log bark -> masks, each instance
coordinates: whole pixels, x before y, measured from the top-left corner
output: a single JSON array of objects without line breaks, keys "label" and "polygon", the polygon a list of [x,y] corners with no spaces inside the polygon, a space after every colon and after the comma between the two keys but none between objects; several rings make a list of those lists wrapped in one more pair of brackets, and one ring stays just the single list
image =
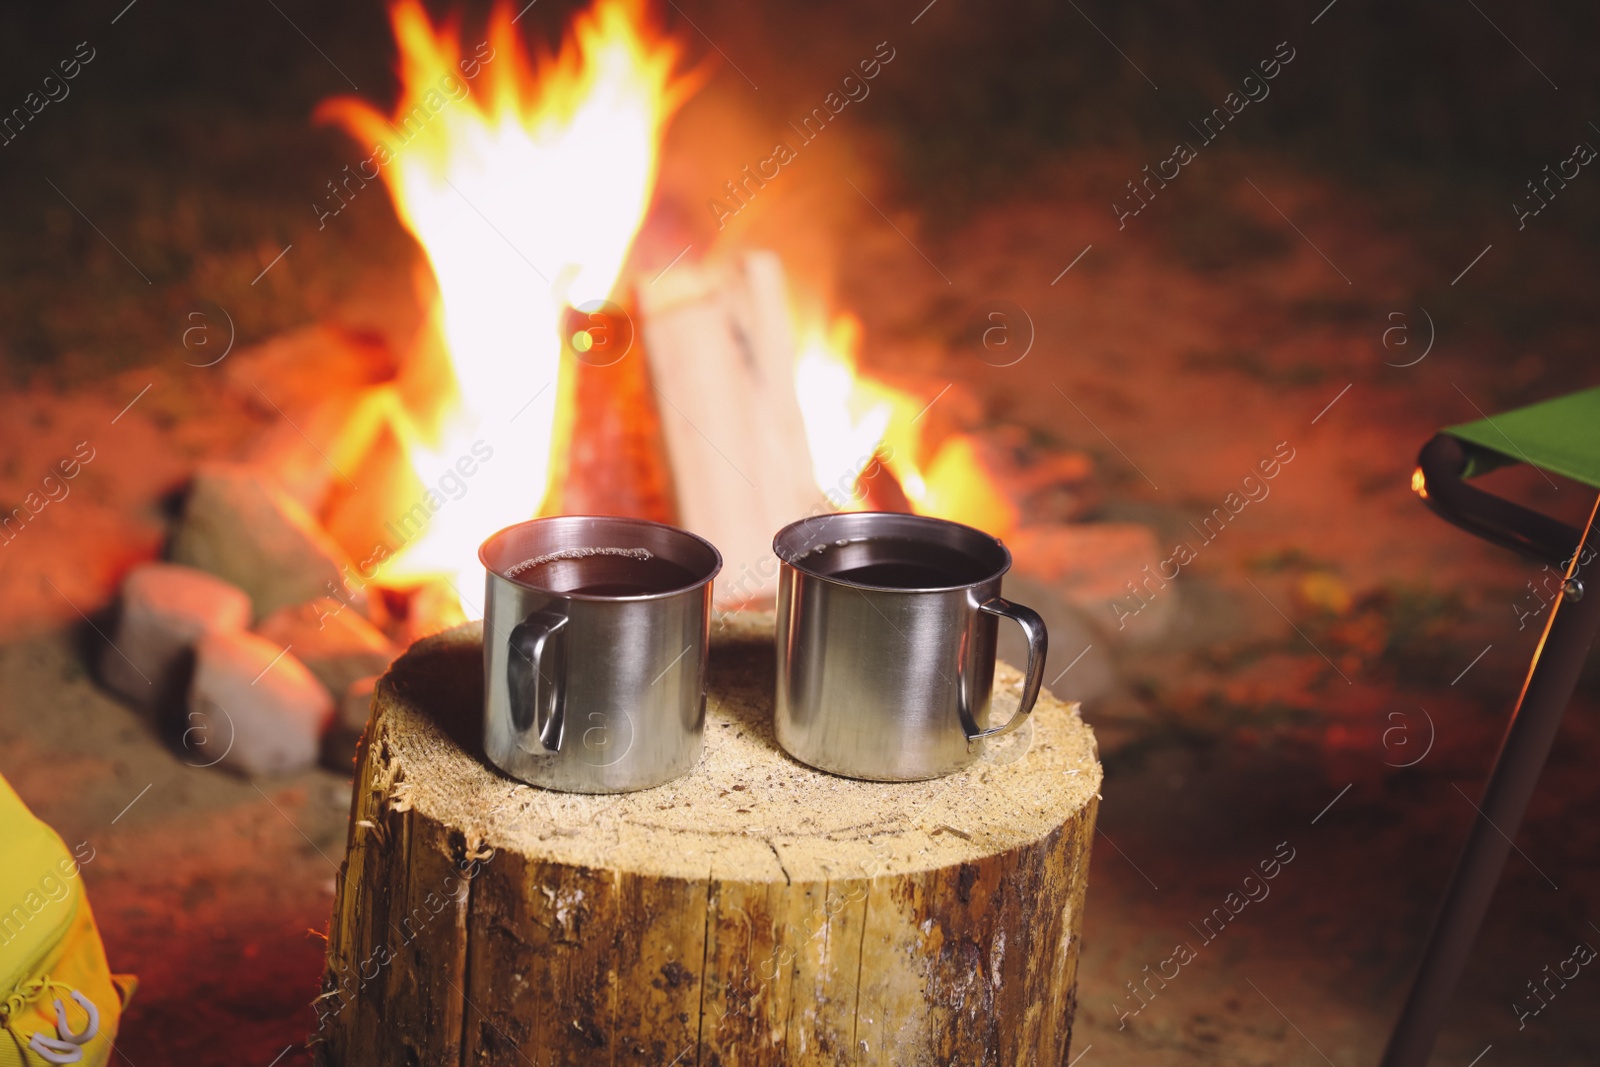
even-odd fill
[{"label": "log bark", "polygon": [[[969,769],[929,783],[870,783],[830,777],[787,758],[773,739],[771,616],[747,613],[714,623],[704,757],[694,773],[667,786],[625,795],[581,796],[536,790],[492,771],[481,751],[481,623],[419,642],[380,681],[357,763],[348,851],[338,887],[315,1044],[322,1064],[579,1065],[1063,1065],[1068,1063],[1084,895],[1101,775],[1092,734],[1073,706],[1042,694],[1029,726],[995,744]],[[1019,673],[1002,664],[997,673],[998,705],[1021,684]]]}]

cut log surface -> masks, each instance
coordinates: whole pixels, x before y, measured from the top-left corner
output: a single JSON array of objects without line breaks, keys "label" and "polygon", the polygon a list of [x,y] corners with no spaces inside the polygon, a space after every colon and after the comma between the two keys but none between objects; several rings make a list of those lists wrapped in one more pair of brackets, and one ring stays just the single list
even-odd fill
[{"label": "cut log surface", "polygon": [[[1030,724],[994,744],[965,771],[926,783],[875,783],[832,777],[795,762],[777,747],[772,730],[772,615],[746,613],[714,622],[704,754],[694,773],[665,786],[629,794],[597,796],[550,793],[506,778],[485,761],[481,743],[481,624],[470,624],[418,643],[380,681],[357,762],[349,849],[337,891],[315,1045],[324,1064],[721,1065],[890,1064],[897,1066],[1067,1064],[1083,906],[1101,774],[1092,733],[1072,706],[1042,693]],[[1003,664],[997,672],[996,721],[1010,710],[1021,676]]]}]

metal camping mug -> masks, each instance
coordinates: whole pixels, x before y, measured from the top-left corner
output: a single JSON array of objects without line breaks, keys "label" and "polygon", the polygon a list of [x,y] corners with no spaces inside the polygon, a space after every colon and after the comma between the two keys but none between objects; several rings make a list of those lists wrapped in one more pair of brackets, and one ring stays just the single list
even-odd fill
[{"label": "metal camping mug", "polygon": [[507,774],[533,785],[566,792],[611,793],[654,787],[689,772],[699,759],[702,743],[712,580],[723,565],[712,543],[678,528],[648,521],[613,517],[563,516],[529,521],[503,529],[485,541],[478,554],[486,569],[484,738],[487,756]]},{"label": "metal camping mug", "polygon": [[[801,520],[782,529],[773,540],[780,566],[776,631],[777,681],[775,724],[777,740],[794,757],[818,769],[854,778],[893,781],[926,779],[953,772],[979,757],[983,739],[1007,734],[1025,722],[1040,692],[1047,647],[1046,627],[1037,613],[1000,597],[1002,577],[1012,564],[1009,552],[997,538],[953,522],[906,514],[842,513]],[[1029,651],[1024,685],[1016,711],[1002,726],[988,726],[1000,617],[1016,620],[1026,635]]]}]

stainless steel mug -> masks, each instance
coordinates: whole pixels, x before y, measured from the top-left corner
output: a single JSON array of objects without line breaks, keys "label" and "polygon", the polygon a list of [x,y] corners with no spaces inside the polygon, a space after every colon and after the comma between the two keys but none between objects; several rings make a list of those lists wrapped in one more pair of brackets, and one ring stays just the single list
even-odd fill
[{"label": "stainless steel mug", "polygon": [[612,517],[562,516],[523,522],[496,533],[479,550],[487,575],[484,631],[485,745],[488,757],[506,773],[531,784],[555,790],[586,793],[624,792],[661,784],[691,771],[701,754],[712,580],[722,566],[721,556],[711,543],[686,531],[649,521]]},{"label": "stainless steel mug", "polygon": [[[1000,540],[961,524],[913,515],[863,512],[825,515],[795,522],[775,535],[774,550],[781,563],[776,628],[777,684],[775,723],[778,743],[794,757],[818,769],[854,778],[895,781],[927,779],[955,771],[978,757],[983,739],[1013,731],[1025,721],[1039,694],[1047,647],[1046,626],[1034,611],[1001,598],[1001,581],[1012,559]],[[1016,712],[1000,727],[988,725],[1000,617],[1016,620],[1027,637],[1029,652],[1024,686]]]}]

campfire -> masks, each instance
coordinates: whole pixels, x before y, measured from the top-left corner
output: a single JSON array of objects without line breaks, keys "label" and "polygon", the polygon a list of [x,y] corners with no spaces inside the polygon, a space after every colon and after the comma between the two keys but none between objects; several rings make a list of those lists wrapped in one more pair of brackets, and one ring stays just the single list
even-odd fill
[{"label": "campfire", "polygon": [[[590,357],[617,343],[594,328],[568,331],[577,309],[596,310],[611,298],[647,207],[658,168],[661,131],[691,84],[675,74],[679,50],[642,26],[639,6],[609,1],[580,16],[560,53],[536,68],[521,45],[508,9],[496,9],[484,45],[464,48],[457,28],[432,26],[420,3],[403,2],[391,13],[400,54],[401,92],[391,116],[356,98],[329,101],[318,116],[341,125],[361,144],[380,146],[404,130],[410,137],[378,171],[399,216],[426,256],[429,273],[419,288],[429,310],[425,329],[403,364],[386,425],[400,448],[413,493],[465,476],[463,461],[480,460],[469,491],[435,510],[413,539],[391,547],[376,580],[389,588],[406,588],[431,579],[448,581],[467,605],[479,604],[483,582],[474,552],[486,533],[549,509],[573,425],[575,382],[563,369],[581,344]],[[397,499],[361,501],[378,513],[393,513]]]},{"label": "campfire", "polygon": [[[418,3],[401,2],[391,12],[400,56],[401,92],[390,115],[354,97],[329,100],[318,113],[373,149],[381,180],[430,267],[418,286],[428,322],[392,385],[379,386],[386,449],[370,461],[400,466],[399,474],[375,472],[385,497],[353,490],[319,504],[342,532],[351,510],[401,516],[373,543],[341,537],[353,556],[383,555],[373,582],[393,595],[443,581],[457,597],[435,596],[417,633],[481,614],[482,573],[474,549],[486,533],[528,517],[584,509],[676,520],[726,546],[732,565],[718,603],[728,607],[771,596],[771,532],[795,514],[873,506],[952,518],[1006,533],[1016,525],[1016,511],[990,488],[969,440],[957,437],[927,449],[916,425],[932,401],[866,378],[856,367],[863,330],[854,315],[800,302],[775,253],[724,247],[667,264],[632,264],[629,255],[651,205],[666,126],[704,76],[681,72],[681,48],[652,28],[641,3],[603,0],[577,18],[559,53],[539,63],[527,56],[505,7],[493,13],[485,42],[469,49],[456,26],[435,26]],[[634,464],[613,500],[568,489],[615,460],[586,439],[598,408],[643,442],[654,464]],[[398,130],[406,139],[393,153],[383,149]],[[676,500],[654,487],[676,486]]]},{"label": "campfire", "polygon": [[[1458,10],[1443,30],[1328,1],[1203,19],[1189,5],[849,6],[630,0],[385,0],[374,6],[117,4],[21,11],[7,147],[13,161],[5,464],[0,809],[18,841],[0,847],[1,1029],[26,1059],[211,1064],[847,1063],[1422,1062],[1433,1042],[1449,1063],[1577,1062],[1594,1042],[1564,969],[1587,961],[1593,692],[1593,524],[1600,418],[1581,283],[1599,202],[1564,161],[1538,175],[1549,210],[1503,210],[1535,166],[1600,132],[1556,108],[1585,70],[1577,12]],[[1349,70],[1339,59],[1376,40],[1415,61]]]},{"label": "campfire", "polygon": [[[496,7],[480,37],[453,21],[435,23],[417,0],[398,0],[391,11],[400,87],[390,109],[353,95],[325,100],[313,117],[348,134],[363,156],[328,185],[319,220],[381,189],[423,254],[415,285],[422,325],[403,352],[319,326],[232,355],[222,369],[277,421],[237,463],[203,466],[173,537],[171,559],[219,580],[221,593],[188,575],[149,575],[128,585],[121,644],[152,648],[149,660],[106,664],[108,681],[153,711],[162,705],[180,743],[248,770],[283,769],[321,749],[332,765],[346,767],[365,720],[371,677],[413,640],[483,615],[484,574],[475,551],[487,534],[528,518],[566,513],[612,514],[677,523],[717,544],[726,558],[714,602],[724,612],[771,606],[778,569],[771,534],[797,517],[855,510],[903,511],[959,521],[1018,542],[1057,581],[1086,544],[1073,527],[1022,518],[1076,519],[1092,502],[1087,458],[1038,448],[1018,431],[989,427],[961,382],[898,378],[869,369],[869,329],[823,285],[788,275],[781,248],[744,248],[730,237],[671,253],[636,247],[650,222],[669,124],[707,78],[637,0],[602,0],[578,15],[555,52],[531,55],[508,7]],[[237,747],[223,752],[264,691],[252,684],[242,711],[220,700],[174,714],[175,661],[214,629],[238,635],[237,670],[256,673],[276,664],[295,714],[261,713],[297,725],[293,754],[253,767]],[[1156,553],[1143,529],[1101,526],[1087,542],[1111,532],[1130,578]],[[250,602],[242,619],[235,590]]]}]

